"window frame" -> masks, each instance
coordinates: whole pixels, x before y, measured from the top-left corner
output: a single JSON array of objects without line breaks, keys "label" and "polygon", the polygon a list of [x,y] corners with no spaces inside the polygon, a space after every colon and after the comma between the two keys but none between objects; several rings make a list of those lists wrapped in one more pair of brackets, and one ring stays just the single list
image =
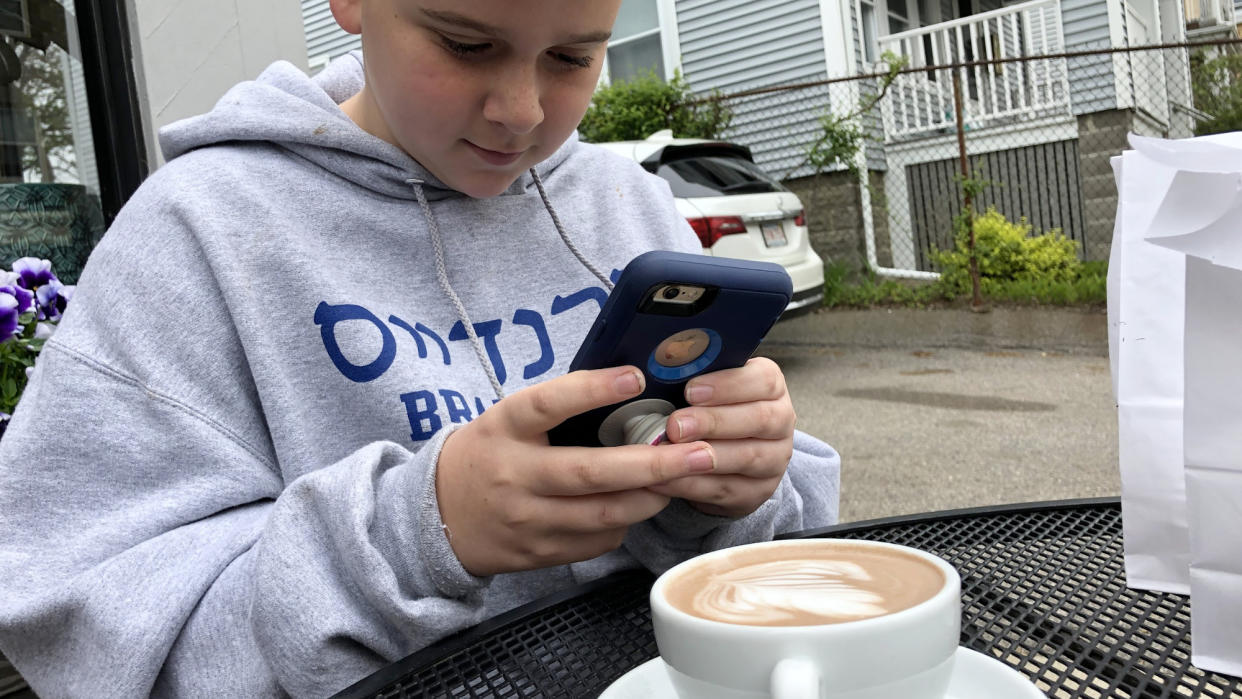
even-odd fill
[{"label": "window frame", "polygon": [[110,225],[121,208],[150,172],[145,131],[139,103],[137,79],[134,72],[135,58],[131,37],[128,0],[75,0],[73,8],[77,22],[89,114],[95,149],[102,209],[106,225]]},{"label": "window frame", "polygon": [[[660,33],[661,53],[665,80],[670,80],[681,71],[681,57],[676,16],[675,0],[655,0],[659,26],[624,37],[611,39],[608,44],[608,49],[610,49]],[[611,83],[611,69],[606,53],[599,81],[602,86]]]}]

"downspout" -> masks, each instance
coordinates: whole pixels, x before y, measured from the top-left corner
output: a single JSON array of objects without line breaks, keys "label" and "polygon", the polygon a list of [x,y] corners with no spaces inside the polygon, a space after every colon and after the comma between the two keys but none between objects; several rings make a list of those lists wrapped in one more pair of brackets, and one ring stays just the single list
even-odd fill
[{"label": "downspout", "polygon": [[855,158],[856,171],[860,173],[859,184],[861,211],[864,229],[864,236],[868,268],[878,275],[888,277],[927,280],[935,280],[940,278],[940,274],[936,272],[893,268],[880,266],[878,262],[874,220],[872,209],[869,182],[869,173],[866,154],[867,140],[865,136]]}]

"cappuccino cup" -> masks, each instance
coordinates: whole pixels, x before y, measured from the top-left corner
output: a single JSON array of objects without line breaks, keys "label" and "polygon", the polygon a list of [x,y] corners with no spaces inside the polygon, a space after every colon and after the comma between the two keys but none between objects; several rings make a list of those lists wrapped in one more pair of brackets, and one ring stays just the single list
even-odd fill
[{"label": "cappuccino cup", "polygon": [[657,646],[678,695],[684,699],[943,699],[948,689],[960,632],[960,575],[942,558],[916,549],[888,543],[835,539],[808,539],[757,543],[711,552],[683,562],[659,576],[649,595]]}]

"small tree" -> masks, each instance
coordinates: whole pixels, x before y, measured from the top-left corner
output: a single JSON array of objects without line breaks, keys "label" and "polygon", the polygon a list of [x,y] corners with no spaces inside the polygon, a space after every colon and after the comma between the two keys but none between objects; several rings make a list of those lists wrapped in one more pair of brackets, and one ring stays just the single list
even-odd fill
[{"label": "small tree", "polygon": [[908,58],[886,50],[879,61],[884,70],[879,76],[875,92],[861,97],[856,107],[844,113],[826,112],[818,118],[820,129],[815,140],[808,146],[803,158],[786,172],[782,179],[787,179],[797,169],[808,164],[814,167],[816,176],[840,164],[858,177],[862,174],[856,162],[856,155],[862,147],[865,135],[861,117],[876,108],[900,73],[908,63]]},{"label": "small tree", "polygon": [[[872,195],[880,201],[882,208],[887,209],[883,192],[873,189],[865,170],[858,165],[857,157],[864,144],[866,136],[862,118],[876,108],[907,63],[907,58],[885,50],[879,62],[884,71],[879,74],[874,92],[860,97],[858,102],[851,110],[841,112],[826,111],[818,117],[819,130],[814,141],[807,146],[802,158],[787,170],[780,179],[787,180],[801,167],[808,165],[813,169],[808,212],[812,218],[818,219],[825,188],[823,178],[824,173],[839,166],[859,179]],[[836,212],[824,211],[824,217],[832,217]]]},{"label": "small tree", "polygon": [[1191,72],[1194,103],[1197,109],[1209,115],[1211,119],[1198,123],[1195,128],[1196,135],[1203,135],[1242,130],[1242,54],[1222,55],[1209,59],[1200,51],[1191,56]]},{"label": "small tree", "polygon": [[732,111],[715,90],[708,99],[696,97],[678,71],[667,83],[652,71],[631,80],[612,83],[597,90],[579,127],[580,136],[585,141],[593,143],[644,139],[656,131],[671,129],[676,137],[715,139],[720,137],[731,121]]}]

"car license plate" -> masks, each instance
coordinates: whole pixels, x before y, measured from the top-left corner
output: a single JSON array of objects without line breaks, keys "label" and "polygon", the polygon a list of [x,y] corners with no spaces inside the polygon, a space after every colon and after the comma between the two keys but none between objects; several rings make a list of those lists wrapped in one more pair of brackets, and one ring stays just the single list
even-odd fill
[{"label": "car license plate", "polygon": [[770,248],[783,246],[787,244],[787,239],[783,227],[782,222],[777,221],[775,222],[761,222],[761,230],[765,245]]}]

